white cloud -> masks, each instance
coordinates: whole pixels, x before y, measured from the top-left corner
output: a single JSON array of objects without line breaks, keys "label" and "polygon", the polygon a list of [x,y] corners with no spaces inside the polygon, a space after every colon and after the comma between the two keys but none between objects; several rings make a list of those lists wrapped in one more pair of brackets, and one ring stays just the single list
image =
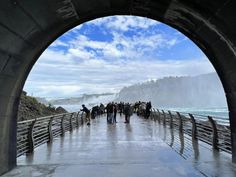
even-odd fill
[{"label": "white cloud", "polygon": [[[147,58],[147,52],[151,56],[153,55],[153,51],[160,48],[170,48],[178,42],[176,38],[169,39],[165,37],[161,34],[152,34],[147,36],[144,34],[136,34],[131,37],[125,35],[121,33],[116,32],[112,32],[113,37],[113,41],[98,41],[89,39],[86,35],[79,34],[73,39],[67,42],[70,47],[68,52],[76,57],[88,59],[97,58],[97,52],[104,58],[109,59],[109,58],[114,59],[125,57],[126,58],[138,58],[143,57],[144,54]],[[87,49],[89,48],[93,51]]]},{"label": "white cloud", "polygon": [[54,41],[51,45],[52,47],[56,47],[61,46],[67,47],[69,45],[66,43],[61,41],[61,40],[58,40]]},{"label": "white cloud", "polygon": [[[77,96],[86,93],[118,92],[122,87],[151,79],[161,78],[167,76],[196,75],[215,71],[206,57],[196,58],[183,58],[180,60],[173,60],[166,58],[163,60],[158,60],[158,51],[163,48],[170,48],[181,42],[175,35],[171,36],[166,35],[160,32],[152,31],[149,33],[140,32],[136,31],[133,35],[126,35],[125,32],[129,30],[136,30],[140,28],[146,31],[151,27],[160,24],[152,20],[148,20],[144,18],[136,17],[129,17],[115,16],[117,17],[103,18],[93,21],[85,25],[77,27],[66,34],[69,38],[66,40],[58,39],[53,43],[51,48],[48,48],[42,55],[31,72],[24,89],[30,93],[34,93],[35,96],[56,97],[64,97]],[[111,40],[97,40],[90,38],[90,36],[80,32],[82,27],[94,25],[100,26],[103,29],[110,29],[109,35],[113,36]],[[61,51],[61,47],[67,48]]]},{"label": "white cloud", "polygon": [[104,26],[109,29],[114,30],[125,31],[132,30],[138,28],[146,29],[150,27],[155,25],[160,24],[160,22],[142,17],[132,16],[114,16],[110,17],[105,17],[101,18],[88,22],[89,25]]},{"label": "white cloud", "polygon": [[94,57],[94,53],[92,52],[87,51],[82,49],[71,48],[68,50],[69,54],[70,54],[75,57],[79,58],[80,59],[89,59]]},{"label": "white cloud", "polygon": [[143,82],[149,79],[154,79],[171,76],[195,75],[212,72],[215,70],[206,58],[202,59],[188,60],[177,61],[173,60],[159,61],[161,60],[134,60],[136,61],[128,60],[126,62],[120,61],[108,61],[97,59],[86,60],[76,63],[72,62],[67,64],[58,62],[56,63],[41,63],[37,63],[33,70],[41,70],[40,78],[36,73],[32,73],[26,83],[26,87],[31,89],[38,96],[64,96],[66,97],[78,95],[85,93],[93,93],[116,92],[123,87],[129,85],[139,82]]}]

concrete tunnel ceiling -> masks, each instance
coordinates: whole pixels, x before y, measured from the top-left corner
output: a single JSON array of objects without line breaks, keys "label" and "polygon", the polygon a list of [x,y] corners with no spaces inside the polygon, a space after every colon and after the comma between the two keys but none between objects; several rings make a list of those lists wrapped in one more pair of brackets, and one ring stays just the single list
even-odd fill
[{"label": "concrete tunnel ceiling", "polygon": [[104,0],[42,0],[38,1],[26,0],[21,1],[15,0],[1,0],[0,6],[0,89],[0,174],[9,170],[16,165],[16,117],[20,94],[25,81],[31,69],[43,51],[58,37],[70,29],[84,22],[100,17],[112,15],[133,15],[145,17],[160,21],[177,29],[183,33],[196,43],[208,57],[215,68],[223,84],[228,102],[233,150],[232,155],[233,162],[236,162],[236,118],[236,78],[236,1],[232,0],[228,0],[224,1],[220,0],[191,0]]}]

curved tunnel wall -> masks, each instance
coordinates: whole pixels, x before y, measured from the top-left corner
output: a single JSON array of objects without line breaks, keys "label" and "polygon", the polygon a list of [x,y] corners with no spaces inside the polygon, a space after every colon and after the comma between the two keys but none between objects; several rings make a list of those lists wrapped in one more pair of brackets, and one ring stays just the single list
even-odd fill
[{"label": "curved tunnel wall", "polygon": [[14,0],[2,0],[0,3],[0,174],[4,173],[12,168],[16,165],[16,119],[20,94],[26,79],[31,69],[43,51],[59,36],[70,29],[84,22],[100,17],[111,15],[136,15],[151,18],[167,24],[177,29],[186,35],[198,45],[208,57],[215,68],[222,82],[228,102],[233,150],[232,155],[232,160],[236,163],[236,59],[236,1],[232,0],[223,1],[221,0],[192,0],[191,2],[188,0],[85,0],[42,0],[38,1],[26,0],[22,1]]}]

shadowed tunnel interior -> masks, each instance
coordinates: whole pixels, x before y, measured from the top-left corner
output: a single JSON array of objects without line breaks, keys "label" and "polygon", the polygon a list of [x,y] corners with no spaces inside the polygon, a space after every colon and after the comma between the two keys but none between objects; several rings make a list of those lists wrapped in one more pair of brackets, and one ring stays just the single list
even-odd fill
[{"label": "shadowed tunnel interior", "polygon": [[0,5],[0,106],[0,174],[10,170],[16,165],[16,117],[21,92],[26,79],[32,67],[44,50],[58,37],[70,29],[84,22],[100,17],[112,15],[133,15],[145,17],[160,21],[177,29],[187,36],[198,45],[207,56],[215,68],[222,82],[228,103],[232,144],[232,160],[236,163],[236,69],[236,51],[235,47],[236,41],[236,2],[232,0],[223,1],[219,0],[211,0],[207,1],[201,0],[192,0],[191,2],[187,0],[89,0],[85,1],[81,0],[42,0],[38,1],[26,0],[22,1],[14,0],[1,0]]}]

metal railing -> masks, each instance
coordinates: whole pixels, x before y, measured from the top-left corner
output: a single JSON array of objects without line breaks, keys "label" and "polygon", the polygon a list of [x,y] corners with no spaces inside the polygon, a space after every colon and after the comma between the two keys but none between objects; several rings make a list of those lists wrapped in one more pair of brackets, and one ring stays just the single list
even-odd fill
[{"label": "metal railing", "polygon": [[232,149],[231,144],[231,138],[230,127],[227,125],[222,125],[217,123],[211,116],[195,115],[188,113],[182,113],[178,112],[161,110],[157,109],[152,109],[151,116],[151,118],[164,126],[167,126],[172,129],[176,129],[189,135],[194,139],[198,139],[206,143],[211,145],[213,149],[224,151],[230,153]]},{"label": "metal railing", "polygon": [[[219,124],[210,116],[195,115],[186,113],[170,111],[166,111],[157,109],[152,109],[151,118],[155,121],[157,121],[164,126],[167,126],[172,129],[176,129],[189,135],[194,139],[198,139],[202,141],[211,145],[214,149],[221,150],[226,152],[231,153],[231,138],[230,127],[227,125],[223,125]],[[78,127],[84,123],[85,118],[84,113],[78,112],[71,113],[61,114],[44,117],[23,121],[17,123],[17,156],[27,153],[33,152],[35,147],[36,147],[47,142],[52,142],[54,137],[63,136],[67,131],[71,131],[75,128]]]},{"label": "metal railing", "polygon": [[28,153],[32,153],[34,150],[34,148],[39,146],[47,142],[52,142],[55,137],[59,136],[63,136],[67,131],[71,131],[75,128],[78,127],[84,123],[85,117],[83,113],[79,112],[73,112],[75,113],[70,113],[60,114],[44,117],[23,121],[21,121],[17,123],[17,156],[24,155],[22,154]]}]

